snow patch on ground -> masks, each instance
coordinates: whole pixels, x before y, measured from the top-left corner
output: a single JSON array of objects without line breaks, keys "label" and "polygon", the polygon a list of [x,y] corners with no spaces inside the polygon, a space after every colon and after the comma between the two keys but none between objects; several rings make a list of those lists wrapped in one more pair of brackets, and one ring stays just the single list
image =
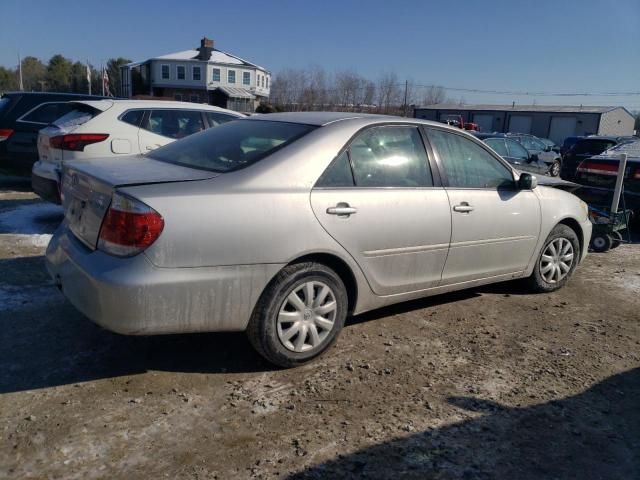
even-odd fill
[{"label": "snow patch on ground", "polygon": [[54,303],[58,303],[64,301],[63,297],[56,287],[52,286],[22,286],[0,285],[0,312],[7,311],[13,311],[28,308],[39,308]]},{"label": "snow patch on ground", "polygon": [[33,204],[22,205],[15,208],[0,212],[0,233],[33,234],[53,233],[63,218],[63,210],[61,206],[52,204],[42,203],[37,203]]},{"label": "snow patch on ground", "polygon": [[[48,244],[52,237],[52,234],[36,234],[30,235],[16,234],[10,236],[17,246],[22,247],[28,246],[42,248],[46,248]],[[0,239],[4,236],[0,235]]]}]

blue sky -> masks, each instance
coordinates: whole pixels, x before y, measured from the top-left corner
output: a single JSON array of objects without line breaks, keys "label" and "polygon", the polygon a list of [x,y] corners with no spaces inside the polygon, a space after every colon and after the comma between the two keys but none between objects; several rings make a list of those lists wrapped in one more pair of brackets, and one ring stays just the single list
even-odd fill
[{"label": "blue sky", "polygon": [[[201,0],[73,1],[1,0],[0,14],[3,18],[0,34],[0,65],[11,66],[17,64],[17,54],[33,55],[45,60],[58,52],[74,59],[88,59],[95,64],[117,55],[137,60],[196,47],[203,35],[214,39],[217,47],[263,65],[275,73],[284,68],[319,65],[330,71],[350,69],[375,80],[384,71],[395,71],[401,80],[412,79],[417,83],[488,90],[542,92],[640,92],[640,0],[488,0],[482,1],[400,0],[332,1],[311,2],[286,0],[205,1]],[[449,96],[469,102],[564,104],[624,105],[631,109],[640,110],[640,96],[612,97],[559,97],[480,94],[449,91]]]}]

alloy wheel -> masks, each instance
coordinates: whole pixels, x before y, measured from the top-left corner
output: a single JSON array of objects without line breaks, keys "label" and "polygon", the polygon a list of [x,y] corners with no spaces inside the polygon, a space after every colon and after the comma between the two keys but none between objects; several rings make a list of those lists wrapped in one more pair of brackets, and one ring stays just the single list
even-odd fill
[{"label": "alloy wheel", "polygon": [[550,284],[554,284],[559,282],[569,274],[574,261],[574,251],[572,243],[568,239],[560,237],[553,240],[547,245],[540,259],[540,273],[544,280]]},{"label": "alloy wheel", "polygon": [[338,306],[334,292],[328,285],[321,281],[314,280],[305,282],[296,286],[286,298],[279,311],[277,321],[277,333],[280,340],[287,349],[296,352],[304,352],[317,347],[327,338],[334,326]]}]

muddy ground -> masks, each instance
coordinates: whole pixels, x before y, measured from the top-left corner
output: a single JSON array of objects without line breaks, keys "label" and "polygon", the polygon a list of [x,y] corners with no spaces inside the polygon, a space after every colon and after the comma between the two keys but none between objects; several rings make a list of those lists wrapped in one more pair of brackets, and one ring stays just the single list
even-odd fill
[{"label": "muddy ground", "polygon": [[28,182],[17,179],[0,179],[0,478],[56,478],[89,479],[184,478],[193,479],[266,478],[577,479],[640,479],[640,245],[625,245],[606,254],[591,254],[566,289],[552,294],[530,295],[515,282],[417,301],[350,319],[335,348],[314,364],[291,370],[274,369],[253,352],[243,334],[206,334],[144,338],[119,336],[100,329],[74,310],[51,283],[43,267],[43,248],[60,218],[60,210],[45,205],[28,192]]}]

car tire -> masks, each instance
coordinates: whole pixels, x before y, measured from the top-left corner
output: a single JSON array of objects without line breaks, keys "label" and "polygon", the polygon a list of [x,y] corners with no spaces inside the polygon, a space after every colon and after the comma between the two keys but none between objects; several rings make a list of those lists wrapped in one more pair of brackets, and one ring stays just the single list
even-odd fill
[{"label": "car tire", "polygon": [[592,236],[590,244],[592,251],[599,253],[603,253],[609,250],[613,247],[614,240],[610,235],[602,233],[604,234],[596,234]]},{"label": "car tire", "polygon": [[560,176],[561,168],[561,163],[559,159],[556,159],[551,165],[548,172],[550,176],[554,177],[558,177]]},{"label": "car tire", "polygon": [[621,244],[623,240],[622,234],[617,231],[615,231],[611,233],[612,239],[612,244],[611,248],[613,249],[618,248]]},{"label": "car tire", "polygon": [[316,358],[328,350],[335,342],[344,324],[348,309],[348,295],[344,284],[339,276],[330,268],[314,261],[289,265],[281,270],[269,284],[261,296],[255,308],[247,328],[247,334],[251,345],[268,361],[278,366],[289,368],[304,364]]},{"label": "car tire", "polygon": [[548,236],[537,258],[532,274],[527,280],[531,288],[537,292],[551,292],[562,288],[573,274],[580,258],[580,244],[576,232],[566,225],[560,224],[554,227]]}]

